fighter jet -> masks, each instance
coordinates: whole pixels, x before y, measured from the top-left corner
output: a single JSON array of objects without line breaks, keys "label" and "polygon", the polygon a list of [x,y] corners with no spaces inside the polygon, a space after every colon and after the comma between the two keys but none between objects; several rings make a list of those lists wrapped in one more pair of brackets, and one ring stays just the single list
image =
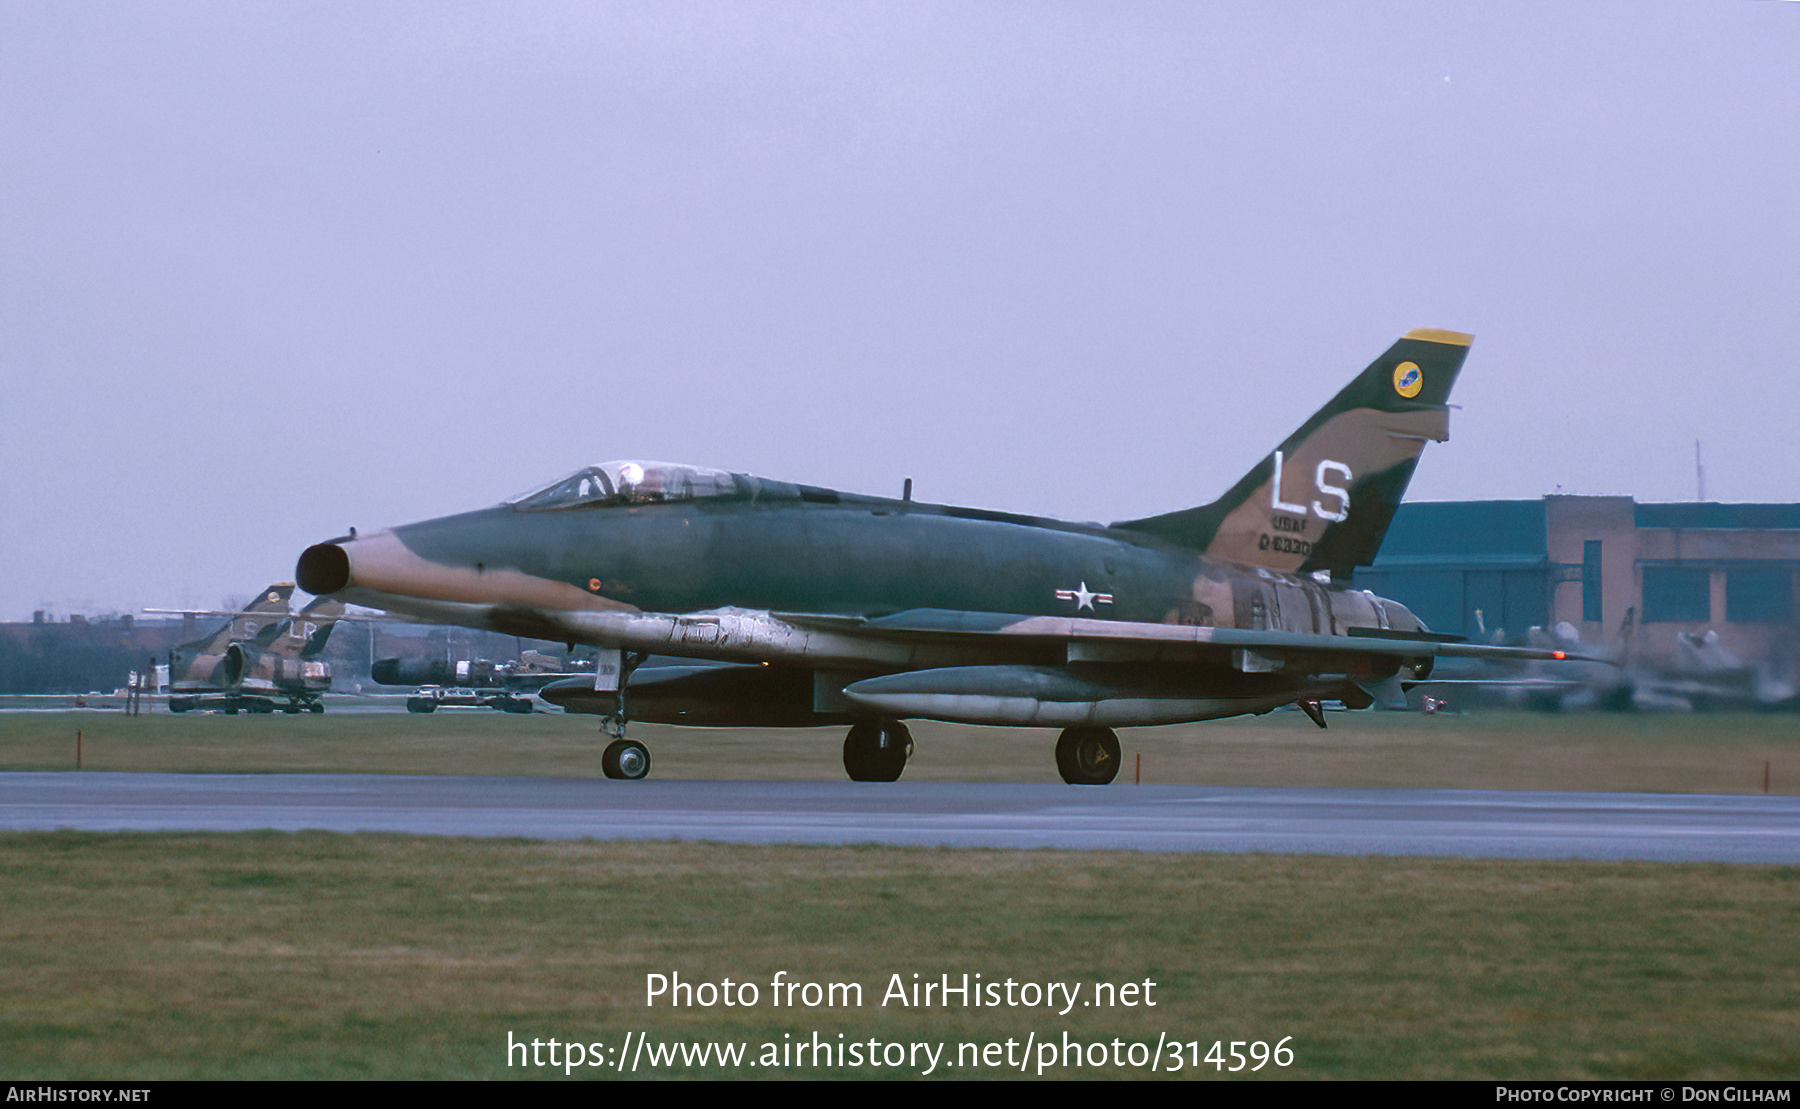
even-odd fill
[{"label": "fighter jet", "polygon": [[333,626],[345,611],[342,600],[318,597],[297,615],[290,614],[289,605],[294,583],[274,583],[237,614],[210,635],[174,648],[170,655],[170,711],[178,713],[198,709],[218,708],[231,715],[241,710],[258,713],[325,711],[320,696],[332,681],[329,664],[315,659],[324,649]]},{"label": "fighter jet", "polygon": [[517,661],[496,663],[485,659],[459,659],[384,658],[373,662],[370,676],[375,683],[389,686],[410,685],[419,687],[406,703],[408,712],[429,713],[445,707],[484,707],[512,713],[531,713],[534,707],[532,695],[551,683],[569,680],[592,687],[592,666],[573,665],[529,649]]},{"label": "fighter jet", "polygon": [[[1426,443],[1448,438],[1448,397],[1473,339],[1457,331],[1409,331],[1212,504],[1102,526],[837,491],[689,465],[633,460],[594,465],[494,507],[309,546],[296,566],[302,589],[420,619],[603,648],[586,692],[558,691],[605,715],[607,775],[639,779],[650,765],[646,747],[624,735],[628,719],[721,726],[849,724],[843,762],[852,780],[897,780],[913,747],[904,719],[1060,728],[1055,763],[1069,784],[1108,784],[1122,763],[1116,728],[1259,714],[1296,703],[1323,727],[1322,699],[1357,708],[1401,702],[1400,675],[1422,679],[1439,656],[1558,659],[1562,650],[1496,647],[1431,633],[1404,605],[1349,587],[1353,567],[1371,563]],[[650,653],[698,660],[695,666],[633,670]]]},{"label": "fighter jet", "polygon": [[1571,623],[1527,629],[1525,641],[1534,646],[1559,648],[1578,663],[1475,663],[1464,673],[1453,675],[1442,671],[1422,685],[1422,696],[1460,700],[1467,696],[1546,711],[1637,711],[1690,712],[1703,709],[1768,710],[1800,707],[1800,695],[1790,678],[1770,663],[1754,668],[1723,647],[1715,630],[1676,633],[1677,654],[1673,664],[1648,665],[1636,656],[1636,607],[1628,607],[1610,643],[1585,643]]}]

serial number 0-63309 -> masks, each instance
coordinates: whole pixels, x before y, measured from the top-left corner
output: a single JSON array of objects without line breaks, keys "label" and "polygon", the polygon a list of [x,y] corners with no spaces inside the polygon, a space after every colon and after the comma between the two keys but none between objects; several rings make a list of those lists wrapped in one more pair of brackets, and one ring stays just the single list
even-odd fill
[{"label": "serial number 0-63309", "polygon": [[1293,1036],[1284,1037],[1272,1046],[1263,1041],[1214,1041],[1209,1047],[1202,1041],[1168,1042],[1162,1050],[1163,1069],[1175,1071],[1190,1067],[1197,1069],[1206,1064],[1213,1064],[1216,1071],[1235,1072],[1247,1070],[1258,1071],[1272,1062],[1279,1067],[1289,1067],[1294,1061],[1294,1050],[1288,1046]]}]

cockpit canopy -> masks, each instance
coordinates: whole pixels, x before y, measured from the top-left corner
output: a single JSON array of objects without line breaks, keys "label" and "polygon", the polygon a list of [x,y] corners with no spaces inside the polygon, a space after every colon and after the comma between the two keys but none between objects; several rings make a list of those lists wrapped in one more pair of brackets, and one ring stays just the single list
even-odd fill
[{"label": "cockpit canopy", "polygon": [[665,503],[736,494],[739,490],[737,479],[724,471],[682,464],[637,460],[619,460],[586,467],[539,489],[508,501],[518,510],[533,511],[595,505]]}]

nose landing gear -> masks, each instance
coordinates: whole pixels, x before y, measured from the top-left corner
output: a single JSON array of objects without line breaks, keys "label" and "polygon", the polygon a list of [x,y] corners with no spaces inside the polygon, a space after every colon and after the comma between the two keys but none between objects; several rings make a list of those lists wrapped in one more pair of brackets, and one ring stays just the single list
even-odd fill
[{"label": "nose landing gear", "polygon": [[603,774],[610,779],[638,780],[646,777],[650,764],[650,757],[645,745],[637,741],[620,738],[615,740],[606,747],[602,759]]},{"label": "nose landing gear", "polygon": [[647,775],[651,759],[644,743],[625,738],[627,719],[627,687],[631,673],[648,655],[638,652],[622,652],[618,669],[615,711],[601,719],[601,733],[613,738],[602,754],[602,771],[607,778],[618,780],[641,780]]}]

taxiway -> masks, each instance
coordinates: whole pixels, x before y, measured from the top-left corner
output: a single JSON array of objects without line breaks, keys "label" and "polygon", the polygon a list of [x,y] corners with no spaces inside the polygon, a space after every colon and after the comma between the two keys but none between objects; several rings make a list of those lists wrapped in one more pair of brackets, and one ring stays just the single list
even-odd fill
[{"label": "taxiway", "polygon": [[1800,864],[1800,797],[1775,796],[1371,789],[1156,786],[1095,788],[1040,784],[661,781],[365,775],[268,775],[48,772],[0,774],[0,829],[365,831],[558,839],[683,839],[762,843],[875,843],[925,846],[1709,861]]}]

